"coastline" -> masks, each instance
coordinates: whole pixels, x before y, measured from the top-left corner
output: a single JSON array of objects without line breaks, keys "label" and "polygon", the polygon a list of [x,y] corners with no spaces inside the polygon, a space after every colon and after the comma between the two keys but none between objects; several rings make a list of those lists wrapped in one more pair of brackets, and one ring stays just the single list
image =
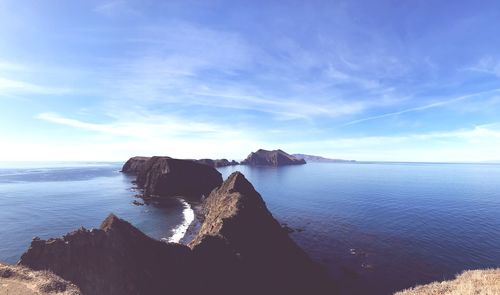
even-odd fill
[{"label": "coastline", "polygon": [[[142,194],[143,190],[141,188],[137,187],[131,176],[118,177],[117,185],[114,180],[110,186],[111,189],[116,190],[116,187],[121,187],[122,182],[127,184],[126,191],[132,197],[138,198],[137,200],[144,200],[145,204],[153,206],[164,201],[173,205],[175,205],[175,219],[170,218],[166,218],[167,223],[172,222],[165,230],[165,224],[158,224],[158,226],[163,227],[163,232],[159,231],[159,235],[151,235],[158,240],[162,240],[162,244],[180,243],[186,245],[192,240],[200,230],[200,227],[204,220],[204,212],[202,207],[205,198],[198,199],[194,198],[174,196],[170,198],[162,198],[157,195],[145,196]],[[345,253],[347,259],[353,263],[344,264],[342,260],[336,260],[332,257],[333,255],[322,257],[324,256],[315,255],[316,248],[310,246],[309,241],[315,241],[311,237],[311,233],[314,234],[314,228],[312,228],[300,235],[299,243],[303,239],[309,240],[306,244],[301,244],[304,250],[310,251],[316,259],[316,261],[326,266],[334,265],[334,269],[347,270],[347,272],[338,274],[334,272],[333,276],[337,278],[342,282],[339,286],[339,289],[346,291],[344,290],[351,290],[352,285],[367,281],[369,284],[373,285],[370,278],[374,277],[374,273],[377,278],[385,278],[381,275],[379,275],[383,269],[385,261],[382,258],[377,261],[372,260],[376,258],[375,254],[380,255],[366,247],[363,247],[363,244],[350,244],[341,248],[345,250],[353,249],[357,252],[354,255],[352,250]],[[275,200],[277,196],[284,194],[288,195],[287,199],[282,200],[288,203],[300,198],[301,195],[306,195],[310,191],[314,192],[315,191],[313,186],[309,186],[301,190],[296,191],[295,183],[290,182],[282,182],[283,186],[278,191],[267,188],[260,183],[261,187],[265,187],[262,191],[265,196],[270,200]],[[272,178],[267,170],[265,170],[258,168],[254,169],[250,167],[245,166],[240,168],[237,170],[242,170],[250,175],[254,172],[253,179],[260,179],[255,176],[266,176],[266,179],[269,179],[269,183],[276,183],[276,180],[279,180],[278,174],[273,172]],[[335,228],[335,232],[342,235],[346,230],[345,234],[349,236],[347,241],[360,241],[356,237],[360,234],[350,228],[342,228],[345,226],[341,224],[340,228]],[[321,170],[327,165],[316,165],[313,162],[313,165],[306,165],[301,168],[293,169],[301,173],[299,175],[308,175],[311,173],[303,173],[317,169]],[[325,170],[323,171],[332,171],[337,178],[345,171],[349,171],[351,170],[337,170],[345,166],[341,166],[336,166],[335,169]],[[394,292],[413,286],[413,284],[406,284],[405,286],[401,285],[390,292]],[[366,264],[358,258],[369,256],[371,257],[372,261],[368,264]],[[229,168],[219,170],[224,175],[235,169]],[[169,204],[160,204],[158,212],[160,213]],[[369,287],[372,294],[382,294],[375,288]],[[118,190],[114,201],[118,200],[119,196],[123,194],[123,190]],[[139,208],[140,212],[147,208],[145,207],[131,206],[134,208]],[[391,170],[395,170],[390,164],[383,167],[385,167]],[[328,239],[322,239],[323,244],[329,242],[328,237],[325,237]],[[125,200],[124,204],[130,207],[130,201]],[[423,281],[419,280],[420,284],[425,284],[431,280]],[[106,189],[106,183],[97,182],[96,184],[103,185]],[[288,212],[283,216],[290,216],[294,211]],[[280,208],[273,208],[279,213],[275,216],[280,216],[279,212]],[[376,239],[383,239],[382,235],[377,237],[370,237]],[[355,169],[355,166],[350,165],[347,169]],[[343,257],[345,251],[340,253],[340,257]],[[440,281],[440,278],[434,278],[434,281]],[[291,170],[289,169],[284,171],[289,174]],[[109,194],[109,191],[104,190],[104,194]],[[447,279],[451,279],[452,274],[446,277]],[[348,269],[343,267],[346,266],[353,266]],[[362,271],[358,271],[358,267],[362,267]],[[306,167],[310,170],[303,171]],[[416,274],[413,278],[419,278]],[[10,261],[10,263],[15,263],[15,261]],[[455,272],[460,274],[460,270]],[[356,275],[356,273],[360,273],[362,275]],[[368,255],[364,254],[366,250]],[[347,289],[341,289],[345,286]],[[396,169],[397,171],[401,171],[400,169]],[[81,173],[89,173],[85,171]],[[345,295],[349,293],[341,293]],[[359,248],[362,251],[358,252]],[[260,173],[256,175],[257,171]],[[449,169],[445,166],[442,167]],[[424,168],[418,168],[419,170]]]},{"label": "coastline", "polygon": [[191,209],[194,215],[194,217],[192,221],[188,226],[183,236],[178,242],[178,243],[183,244],[188,244],[198,233],[200,229],[203,222],[202,202],[189,201],[185,200],[184,201],[190,204],[190,209]]},{"label": "coastline", "polygon": [[195,212],[189,202],[181,197],[176,198],[183,206],[183,222],[176,227],[172,230],[173,234],[167,238],[163,238],[160,240],[172,243],[180,243],[184,240],[187,235],[189,229],[190,229],[191,225],[195,220]]}]

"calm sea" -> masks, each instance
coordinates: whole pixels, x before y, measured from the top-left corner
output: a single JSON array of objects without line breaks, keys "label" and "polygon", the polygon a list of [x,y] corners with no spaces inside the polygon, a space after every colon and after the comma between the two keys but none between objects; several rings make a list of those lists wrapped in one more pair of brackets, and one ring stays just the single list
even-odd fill
[{"label": "calm sea", "polygon": [[[386,294],[421,283],[450,278],[462,270],[500,266],[500,165],[388,163],[368,163],[346,164],[312,163],[306,165],[274,168],[256,168],[244,166],[227,167],[219,169],[225,178],[236,169],[243,172],[261,194],[275,217],[295,230],[291,235],[311,256],[326,267],[338,283],[343,294]],[[191,218],[186,204],[176,200],[167,203],[138,206],[133,204],[135,192],[132,188],[131,178],[118,172],[122,163],[50,164],[38,167],[30,165],[8,167],[0,165],[0,261],[15,262],[28,246],[33,236],[45,238],[60,236],[81,226],[97,227],[110,211],[125,219],[156,239],[178,237],[186,218]]]},{"label": "calm sea", "polygon": [[130,222],[148,235],[157,239],[177,239],[178,230],[182,230],[187,204],[175,198],[165,202],[141,206],[132,204],[136,201],[143,202],[134,196],[138,194],[131,182],[135,177],[128,176],[119,172],[123,163],[0,163],[0,262],[16,263],[23,252],[27,250],[33,237],[37,236],[43,238],[59,237],[80,227],[97,228],[110,212]]}]

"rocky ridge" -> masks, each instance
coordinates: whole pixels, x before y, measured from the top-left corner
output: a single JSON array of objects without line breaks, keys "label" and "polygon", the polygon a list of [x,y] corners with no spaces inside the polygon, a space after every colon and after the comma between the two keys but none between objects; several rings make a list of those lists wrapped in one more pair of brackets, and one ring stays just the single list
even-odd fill
[{"label": "rocky ridge", "polygon": [[220,186],[212,191],[203,203],[204,220],[199,232],[188,245],[161,242],[150,238],[127,222],[111,215],[104,221],[99,229],[87,230],[83,228],[58,239],[41,240],[34,239],[28,251],[21,256],[20,264],[36,270],[48,269],[79,286],[83,293],[95,295],[106,294],[232,294],[332,294],[331,284],[324,271],[317,265],[295,244],[272,216],[261,197],[241,173],[235,172]]}]

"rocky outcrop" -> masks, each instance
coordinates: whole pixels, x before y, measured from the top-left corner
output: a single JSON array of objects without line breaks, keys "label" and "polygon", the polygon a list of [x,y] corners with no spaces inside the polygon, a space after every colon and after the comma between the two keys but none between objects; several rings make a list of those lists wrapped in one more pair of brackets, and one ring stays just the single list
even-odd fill
[{"label": "rocky outcrop", "polygon": [[267,209],[261,197],[241,173],[235,172],[203,201],[204,220],[199,233],[188,246],[157,241],[148,237],[127,222],[111,215],[103,222],[100,229],[89,230],[81,229],[58,239],[43,240],[34,239],[28,251],[21,256],[20,264],[39,270],[48,269],[79,286],[84,294],[100,295],[165,294],[333,294],[330,282],[323,270],[317,265],[292,241]]},{"label": "rocky outcrop", "polygon": [[238,259],[240,273],[245,275],[237,277],[238,283],[253,294],[332,294],[326,275],[293,241],[268,210],[262,198],[249,181],[239,172],[235,172],[218,188],[213,191],[203,204],[204,221],[197,236],[188,244],[195,251],[206,246],[207,239],[219,239],[228,253],[234,253]]},{"label": "rocky outcrop", "polygon": [[81,293],[79,289],[73,284],[63,279],[48,271],[35,271],[21,266],[17,266],[0,264],[0,294],[5,295],[43,295],[47,294],[70,295],[80,295]]},{"label": "rocky outcrop", "polygon": [[353,160],[349,160],[337,159],[327,158],[319,156],[303,154],[293,154],[291,155],[298,159],[303,159],[308,162],[312,162],[329,163],[353,163],[357,161]]},{"label": "rocky outcrop", "polygon": [[180,196],[192,198],[199,198],[204,195],[208,196],[213,189],[221,184],[223,180],[221,175],[215,168],[202,164],[196,163],[190,160],[181,160],[168,157],[152,157],[146,161],[142,168],[137,175],[136,184],[143,189],[146,196],[152,195],[163,196]]},{"label": "rocky outcrop", "polygon": [[243,161],[240,163],[243,164],[257,166],[280,166],[289,165],[306,164],[306,161],[303,159],[299,159],[281,150],[273,150],[271,151],[260,149],[257,151],[252,153]]},{"label": "rocky outcrop", "polygon": [[145,164],[150,158],[148,157],[143,157],[137,156],[129,159],[123,166],[121,172],[131,174],[137,174],[141,171]]},{"label": "rocky outcrop", "polygon": [[181,294],[185,291],[194,292],[187,283],[192,271],[192,253],[188,247],[178,244],[170,244],[151,239],[127,222],[111,214],[102,224],[100,229],[87,230],[83,229],[70,233],[62,238],[45,240],[34,239],[28,251],[23,254],[19,263],[35,270],[48,269],[65,279],[75,283],[84,294],[100,295],[137,294],[168,294],[163,292],[168,290],[174,294]]},{"label": "rocky outcrop", "polygon": [[234,160],[230,161],[226,159],[214,159],[216,160],[208,159],[200,159],[198,160],[193,160],[197,163],[204,164],[214,168],[230,166],[238,165],[239,163],[235,161]]}]

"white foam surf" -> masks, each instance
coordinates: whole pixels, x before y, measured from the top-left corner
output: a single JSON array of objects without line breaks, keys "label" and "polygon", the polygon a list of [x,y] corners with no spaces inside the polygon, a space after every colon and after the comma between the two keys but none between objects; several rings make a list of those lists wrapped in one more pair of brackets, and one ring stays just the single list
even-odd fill
[{"label": "white foam surf", "polygon": [[189,203],[184,200],[180,198],[179,197],[179,201],[182,203],[183,207],[183,215],[184,221],[171,231],[173,232],[172,236],[167,239],[163,239],[169,242],[172,242],[179,243],[180,241],[185,235],[190,225],[194,220],[195,218],[195,214]]}]

